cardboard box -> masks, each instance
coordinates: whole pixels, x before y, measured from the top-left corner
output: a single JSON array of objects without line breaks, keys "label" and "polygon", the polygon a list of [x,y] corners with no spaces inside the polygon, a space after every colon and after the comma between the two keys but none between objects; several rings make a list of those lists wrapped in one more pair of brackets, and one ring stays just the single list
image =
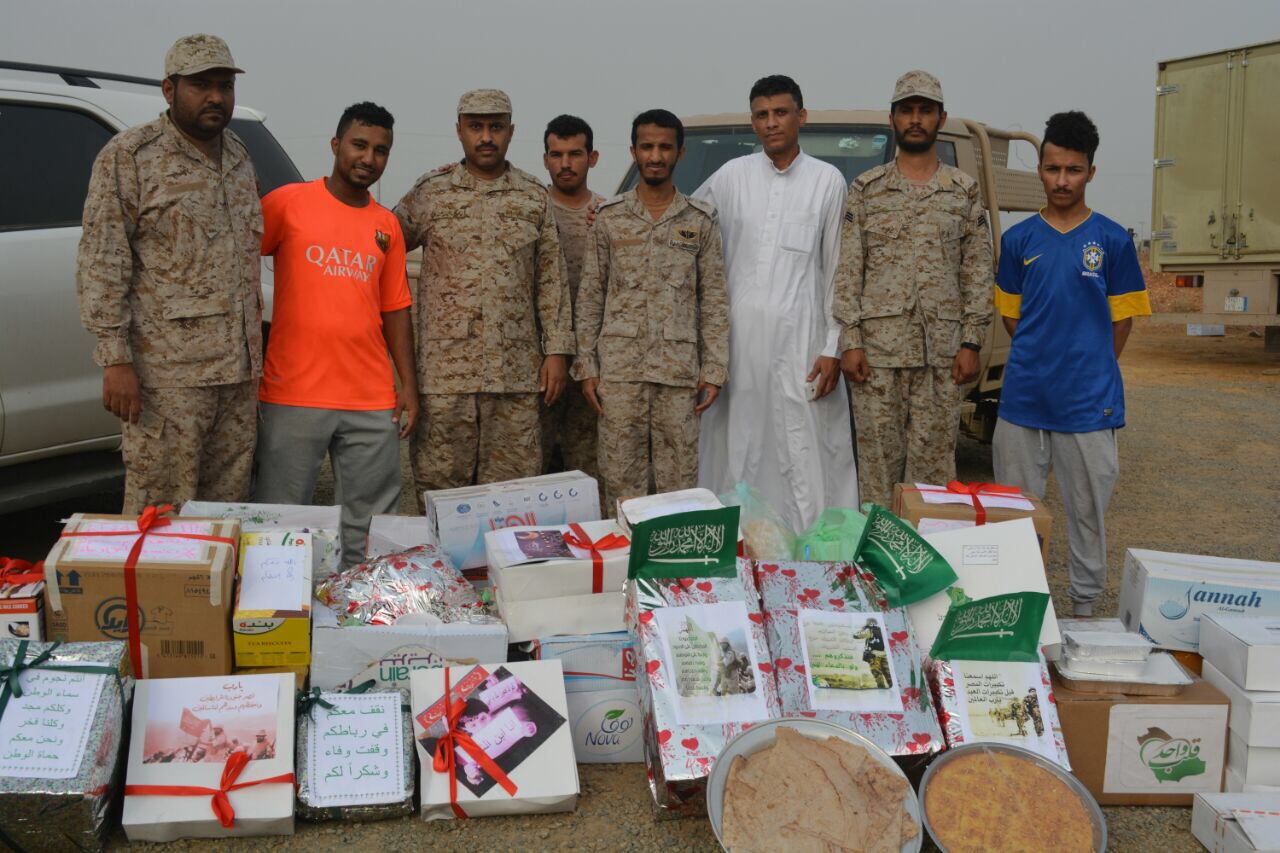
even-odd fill
[{"label": "cardboard box", "polygon": [[1241,736],[1246,743],[1252,746],[1280,748],[1280,692],[1245,691],[1210,662],[1205,660],[1203,670],[1203,678],[1225,694],[1231,702],[1230,728]]},{"label": "cardboard box", "polygon": [[598,486],[595,480],[578,470],[504,482],[425,492],[423,497],[430,526],[436,532],[437,542],[448,553],[457,569],[471,569],[485,565],[484,533],[511,526],[557,525],[572,522],[596,521],[601,518]]},{"label": "cardboard box", "polygon": [[[592,551],[565,542],[564,535],[574,533],[568,525],[512,527],[485,533],[485,554],[499,612],[507,624],[511,642],[523,642],[554,634],[589,634],[624,630],[622,587],[627,575],[629,543],[614,520],[603,520],[575,525],[592,542],[615,547],[600,550],[600,577],[595,577]],[[561,551],[565,556],[543,558]]]},{"label": "cardboard box", "polygon": [[17,585],[0,583],[0,639],[30,640],[41,643],[44,639],[44,596],[45,582],[42,578],[36,581]]},{"label": "cardboard box", "polygon": [[1198,652],[1201,616],[1216,614],[1243,614],[1280,619],[1280,563],[1131,549],[1126,554],[1119,598],[1119,614],[1127,630],[1141,632],[1162,648]]},{"label": "cardboard box", "polygon": [[286,673],[268,675],[155,679],[139,682],[134,699],[126,784],[132,786],[191,786],[218,789],[226,764],[237,750],[250,755],[236,782],[242,783],[286,777],[281,781],[266,782],[229,792],[228,799],[235,813],[233,827],[224,827],[214,812],[209,795],[126,794],[121,822],[129,841],[167,841],[187,837],[230,837],[292,834],[294,829],[294,678]]},{"label": "cardboard box", "polygon": [[617,689],[582,692],[567,692],[566,699],[576,761],[580,763],[636,763],[644,761],[641,714],[637,689],[633,684]]},{"label": "cardboard box", "polygon": [[1195,796],[1192,808],[1191,834],[1211,853],[1252,853],[1259,850],[1276,850],[1272,844],[1260,848],[1251,837],[1246,826],[1250,821],[1261,819],[1265,824],[1264,829],[1271,829],[1280,819],[1280,795],[1264,793],[1202,793]]},{"label": "cardboard box", "polygon": [[636,653],[630,635],[623,631],[618,632],[577,635],[552,636],[538,639],[529,644],[528,650],[534,660],[559,660],[563,667],[566,692],[606,692],[623,689],[636,683]]},{"label": "cardboard box", "polygon": [[[977,514],[969,496],[957,494],[937,497],[956,502],[932,503],[926,500],[924,489],[946,491],[945,487],[926,484],[900,484],[895,484],[892,512],[919,530],[921,519],[928,518],[951,522],[965,522],[975,525]],[[1032,509],[1019,509],[998,505],[1009,500],[1010,496],[980,495],[988,524],[1029,517],[1034,525],[1043,563],[1048,562],[1048,543],[1052,528],[1053,516],[1038,496],[1023,494],[1020,502],[1030,502]],[[929,492],[931,499],[935,493]],[[922,535],[928,531],[921,530]]]},{"label": "cardboard box", "polygon": [[366,557],[374,557],[405,550],[422,545],[433,545],[437,543],[435,531],[426,516],[375,515],[371,519],[366,545]]},{"label": "cardboard box", "polygon": [[268,531],[278,529],[290,529],[312,533],[313,580],[318,583],[341,568],[341,506],[325,506],[187,501],[178,515],[182,517],[235,518],[241,521],[241,533]]},{"label": "cardboard box", "polygon": [[1086,693],[1069,690],[1055,674],[1053,687],[1072,771],[1102,805],[1190,805],[1195,794],[1221,791],[1225,766],[1229,705],[1225,695],[1200,678],[1176,696],[1129,696],[1112,693]]},{"label": "cardboard box", "polygon": [[1227,766],[1238,774],[1244,783],[1271,786],[1280,786],[1280,748],[1274,747],[1258,746],[1248,743],[1240,732],[1233,730],[1229,734]]},{"label": "cardboard box", "polygon": [[1231,613],[1205,614],[1200,623],[1200,652],[1204,659],[1241,688],[1252,691],[1280,691],[1280,617],[1271,619]]},{"label": "cardboard box", "polygon": [[508,636],[506,626],[499,621],[412,625],[403,620],[393,625],[363,625],[339,627],[337,613],[319,601],[312,601],[312,653],[311,686],[328,690],[350,688],[372,678],[379,687],[408,687],[412,671],[448,665],[457,666],[473,664],[483,660],[504,661],[507,656]]},{"label": "cardboard box", "polygon": [[[136,569],[138,600],[133,616],[139,623],[142,657],[135,669],[144,678],[230,674],[233,662],[230,620],[237,545],[170,536],[181,533],[215,536],[239,542],[239,520],[183,517],[158,530],[167,537],[147,536]],[[128,608],[126,603],[123,565],[135,539],[133,535],[60,537],[45,560],[47,636],[70,641],[128,640]],[[136,531],[137,516],[106,515],[75,513],[68,522],[63,533]]]},{"label": "cardboard box", "polygon": [[[461,747],[456,747],[456,801],[468,817],[529,813],[571,812],[576,807],[579,784],[560,663],[554,660],[488,664],[448,668],[450,683],[449,703],[465,700],[467,707],[461,720],[475,743],[494,761],[516,787],[514,795],[508,792]],[[420,787],[423,820],[454,819],[448,776],[432,768],[436,742],[447,729],[444,668],[414,671],[411,677],[414,729],[422,772]]]},{"label": "cardboard box", "polygon": [[239,578],[232,621],[236,667],[307,666],[310,661],[310,612],[313,539],[309,532],[281,530],[242,533],[240,541]]}]

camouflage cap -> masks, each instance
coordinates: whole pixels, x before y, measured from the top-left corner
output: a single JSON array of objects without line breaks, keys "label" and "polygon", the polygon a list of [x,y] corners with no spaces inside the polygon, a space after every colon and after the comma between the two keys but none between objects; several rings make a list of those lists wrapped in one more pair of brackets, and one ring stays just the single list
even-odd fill
[{"label": "camouflage cap", "polygon": [[459,100],[457,110],[458,115],[468,114],[477,115],[510,114],[512,110],[511,101],[506,93],[497,89],[475,89],[464,93]]},{"label": "camouflage cap", "polygon": [[212,69],[228,69],[238,73],[244,73],[243,69],[236,66],[226,43],[219,37],[207,34],[195,34],[180,38],[173,44],[165,56],[164,67],[164,76],[168,77],[175,74],[184,76],[197,74]]},{"label": "camouflage cap", "polygon": [[894,104],[912,97],[919,97],[931,100],[940,104],[944,102],[941,84],[935,76],[923,70],[914,70],[904,73],[896,82],[891,102]]}]

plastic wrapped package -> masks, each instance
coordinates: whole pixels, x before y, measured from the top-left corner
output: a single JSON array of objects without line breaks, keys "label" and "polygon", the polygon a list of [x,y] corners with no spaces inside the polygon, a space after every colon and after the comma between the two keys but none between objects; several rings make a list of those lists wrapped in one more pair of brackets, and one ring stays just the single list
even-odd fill
[{"label": "plastic wrapped package", "polygon": [[868,518],[855,509],[829,508],[823,511],[816,522],[799,536],[794,553],[795,559],[804,561],[839,562],[852,562]]},{"label": "plastic wrapped package", "polygon": [[436,545],[425,545],[369,559],[365,562],[336,573],[316,588],[317,600],[336,608],[342,625],[392,625],[403,619],[421,622],[463,622],[483,612],[481,600],[471,585],[454,566],[445,552]]},{"label": "plastic wrapped package", "polygon": [[29,643],[25,641],[0,640],[0,670],[12,672],[15,662],[26,665],[16,678],[23,695],[13,692],[9,680],[0,687],[0,835],[0,841],[21,851],[75,851],[102,850],[109,830],[108,816],[121,787],[121,741],[133,682],[124,642]]},{"label": "plastic wrapped package", "polygon": [[738,506],[740,511],[740,526],[748,557],[763,560],[789,560],[795,555],[797,545],[796,534],[758,492],[745,482],[739,482],[732,492],[720,496],[720,501],[726,506]]}]

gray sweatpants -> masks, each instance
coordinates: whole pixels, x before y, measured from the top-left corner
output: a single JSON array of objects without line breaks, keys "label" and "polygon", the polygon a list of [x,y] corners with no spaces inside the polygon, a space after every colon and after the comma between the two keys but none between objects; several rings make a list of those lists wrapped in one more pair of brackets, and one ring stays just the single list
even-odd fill
[{"label": "gray sweatpants", "polygon": [[392,421],[392,410],[351,411],[262,403],[259,407],[256,485],[253,500],[260,503],[308,504],[312,501],[317,478],[326,454],[331,455],[335,484],[335,499],[341,506],[342,563],[344,567],[362,562],[371,515],[397,513],[401,491],[400,453],[397,424]]},{"label": "gray sweatpants", "polygon": [[1051,465],[1056,473],[1067,517],[1067,533],[1070,558],[1068,595],[1075,604],[1091,604],[1104,589],[1107,567],[1104,516],[1119,473],[1116,430],[1109,429],[1080,433],[1066,433],[1025,428],[998,418],[993,440],[994,475],[998,483],[1016,486],[1043,498]]}]

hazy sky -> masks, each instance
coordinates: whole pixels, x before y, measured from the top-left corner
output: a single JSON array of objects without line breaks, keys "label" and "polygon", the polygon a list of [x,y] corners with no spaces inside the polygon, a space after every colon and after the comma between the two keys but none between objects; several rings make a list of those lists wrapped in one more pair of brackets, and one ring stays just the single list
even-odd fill
[{"label": "hazy sky", "polygon": [[[1083,108],[1098,123],[1102,141],[1089,203],[1127,226],[1149,230],[1156,61],[1280,38],[1280,3],[1273,0],[1112,0],[940,2],[791,2],[767,4],[753,0],[650,0],[641,4],[580,0],[535,0],[456,3],[311,0],[225,0],[199,3],[152,0],[3,0],[0,58],[160,77],[165,50],[180,35],[205,30],[225,37],[245,74],[238,85],[238,102],[265,111],[270,127],[308,179],[330,172],[328,141],[341,109],[357,100],[374,99],[397,117],[395,144],[379,195],[391,206],[422,172],[460,155],[453,127],[457,98],[466,88],[501,87],[513,97],[516,134],[508,157],[542,179],[541,132],[548,119],[562,112],[578,113],[593,125],[601,160],[590,181],[595,190],[611,195],[627,164],[630,118],[643,109],[662,106],[681,115],[745,110],[750,83],[767,73],[787,73],[801,84],[809,108],[884,108],[898,73],[919,66],[941,77],[950,115],[1040,133],[1050,112]],[[1026,166],[1034,165],[1029,147],[1022,148]]]}]

